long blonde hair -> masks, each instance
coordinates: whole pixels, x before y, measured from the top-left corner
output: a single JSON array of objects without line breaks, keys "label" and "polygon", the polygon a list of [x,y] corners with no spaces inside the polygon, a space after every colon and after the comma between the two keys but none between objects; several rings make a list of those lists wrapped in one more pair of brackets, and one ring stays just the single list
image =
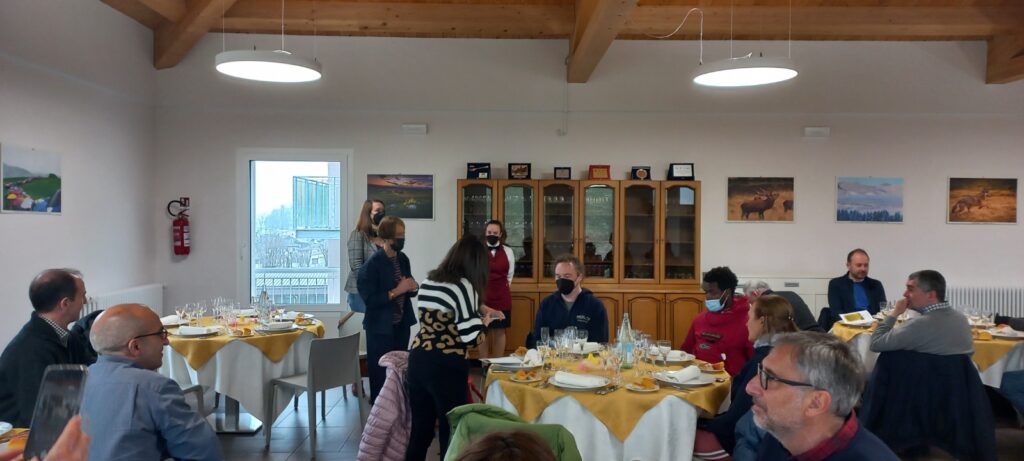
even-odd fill
[{"label": "long blonde hair", "polygon": [[777,334],[784,333],[795,332],[800,331],[793,319],[793,309],[790,303],[783,297],[776,295],[763,295],[754,302],[753,311],[755,319],[764,319],[761,335],[771,337]]}]

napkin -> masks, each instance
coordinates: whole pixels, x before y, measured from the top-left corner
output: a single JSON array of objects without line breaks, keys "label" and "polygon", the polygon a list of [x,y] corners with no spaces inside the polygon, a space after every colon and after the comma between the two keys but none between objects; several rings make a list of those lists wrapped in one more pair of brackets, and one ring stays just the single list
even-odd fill
[{"label": "napkin", "polygon": [[691,365],[680,370],[667,372],[663,372],[662,376],[668,380],[678,384],[687,382],[699,377],[701,373],[699,367]]},{"label": "napkin", "polygon": [[560,384],[579,387],[597,387],[607,384],[607,379],[598,376],[586,375],[558,371],[554,376],[554,381]]},{"label": "napkin", "polygon": [[543,365],[543,361],[541,356],[539,352],[535,349],[529,349],[526,353],[523,360],[522,364],[525,366],[538,366]]},{"label": "napkin", "polygon": [[683,351],[677,350],[671,350],[667,355],[667,360],[672,361],[677,361],[692,360],[693,356]]},{"label": "napkin", "polygon": [[498,358],[493,358],[481,359],[482,362],[490,363],[496,365],[519,365],[524,361],[517,357],[500,357]]},{"label": "napkin", "polygon": [[283,322],[271,322],[265,325],[266,330],[283,330],[290,329],[293,324],[291,321],[287,321]]},{"label": "napkin", "polygon": [[219,331],[220,327],[216,326],[200,326],[196,327],[192,326],[181,326],[178,331],[178,335],[199,335],[215,333]]},{"label": "napkin", "polygon": [[599,351],[601,348],[601,344],[594,342],[587,342],[582,345],[582,349],[576,348],[575,343],[573,346],[575,351],[579,353],[590,353]]},{"label": "napkin", "polygon": [[998,327],[989,329],[989,332],[992,333],[1007,336],[1024,336],[1024,333],[1018,331],[1014,329],[1007,325],[1005,325]]},{"label": "napkin", "polygon": [[167,326],[176,326],[181,323],[178,315],[173,314],[167,316],[161,317],[161,321],[162,325]]},{"label": "napkin", "polygon": [[247,309],[237,309],[233,310],[233,314],[237,316],[255,316],[256,314],[256,310],[251,308]]}]

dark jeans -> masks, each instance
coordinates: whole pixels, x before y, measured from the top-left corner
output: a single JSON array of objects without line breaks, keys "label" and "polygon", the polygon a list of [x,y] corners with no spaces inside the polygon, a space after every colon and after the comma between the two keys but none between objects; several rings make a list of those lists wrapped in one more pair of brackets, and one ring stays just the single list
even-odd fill
[{"label": "dark jeans", "polygon": [[410,354],[407,374],[412,422],[410,440],[406,455],[406,461],[422,461],[426,459],[428,450],[433,439],[435,423],[437,424],[441,459],[443,460],[449,444],[451,430],[446,416],[449,411],[456,407],[467,403],[468,362],[460,355],[414,349]]},{"label": "dark jeans", "polygon": [[367,349],[367,363],[370,386],[370,404],[373,405],[384,384],[386,377],[386,369],[379,365],[380,358],[388,352],[399,350],[407,350],[409,339],[409,327],[404,327],[399,324],[393,324],[391,332],[386,334],[376,333],[367,333],[366,345]]}]

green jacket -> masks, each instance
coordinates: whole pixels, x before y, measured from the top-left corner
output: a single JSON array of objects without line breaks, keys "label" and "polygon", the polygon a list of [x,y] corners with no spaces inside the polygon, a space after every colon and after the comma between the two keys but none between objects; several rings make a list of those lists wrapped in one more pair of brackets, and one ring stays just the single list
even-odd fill
[{"label": "green jacket", "polygon": [[513,414],[496,406],[481,404],[468,404],[454,408],[447,415],[452,431],[445,461],[454,461],[465,447],[483,435],[491,432],[508,431],[523,429],[537,433],[547,442],[559,461],[583,461],[573,436],[565,427],[557,424],[530,424]]}]

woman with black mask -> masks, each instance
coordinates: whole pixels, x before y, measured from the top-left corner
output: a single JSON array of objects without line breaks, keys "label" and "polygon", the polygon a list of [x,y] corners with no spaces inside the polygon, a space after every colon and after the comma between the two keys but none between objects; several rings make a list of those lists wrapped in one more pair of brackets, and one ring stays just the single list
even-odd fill
[{"label": "woman with black mask", "polygon": [[348,295],[348,303],[351,311],[359,313],[365,313],[366,307],[357,290],[357,278],[359,270],[362,266],[382,244],[377,235],[377,228],[385,214],[385,203],[380,200],[373,199],[364,201],[356,226],[350,234],[347,245],[347,249],[350,266],[350,271],[344,288]]},{"label": "woman with black mask", "polygon": [[512,249],[505,245],[506,232],[501,220],[491,220],[486,224],[484,237],[489,253],[489,270],[484,305],[504,313],[504,318],[492,321],[487,328],[485,337],[479,343],[479,358],[504,356],[506,340],[506,331],[511,325],[511,296],[510,285],[514,275],[515,257]]},{"label": "woman with black mask", "polygon": [[366,306],[363,324],[366,334],[367,360],[370,385],[370,404],[374,403],[385,381],[385,369],[378,364],[379,359],[388,352],[407,349],[410,336],[410,327],[416,323],[412,308],[411,299],[418,289],[418,283],[412,278],[409,258],[402,252],[405,242],[405,224],[399,217],[387,216],[381,220],[377,232],[383,246],[374,253],[360,269],[357,279],[357,289]]}]

